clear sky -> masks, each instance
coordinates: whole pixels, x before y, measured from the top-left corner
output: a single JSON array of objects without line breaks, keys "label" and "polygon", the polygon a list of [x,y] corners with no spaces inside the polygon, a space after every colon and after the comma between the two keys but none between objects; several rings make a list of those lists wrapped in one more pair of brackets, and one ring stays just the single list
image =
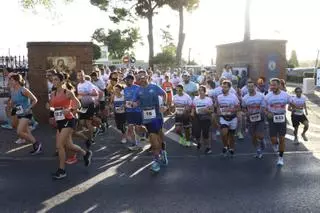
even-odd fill
[{"label": "clear sky", "polygon": [[[0,55],[7,54],[9,47],[12,54],[27,54],[26,42],[31,41],[89,41],[93,32],[97,28],[114,28],[115,26],[111,24],[106,13],[91,5],[89,0],[77,0],[65,6],[61,0],[56,0],[55,10],[49,12],[41,8],[37,8],[37,13],[23,10],[18,0],[0,0],[0,4],[2,8],[0,15],[1,24]],[[296,49],[300,60],[315,59],[317,51],[320,46],[320,29],[318,25],[320,18],[320,0],[252,0],[251,15],[251,39],[283,39],[288,40],[287,49],[287,58],[292,49]],[[209,64],[212,57],[215,61],[216,50],[215,46],[219,44],[242,40],[244,32],[244,18],[245,0],[200,0],[200,7],[192,13],[187,13],[185,19],[185,27],[186,39],[183,56],[187,59],[189,47],[191,50],[191,58],[202,64]],[[178,13],[167,8],[162,8],[154,20],[155,50],[160,52],[161,37],[160,29],[169,24],[174,38],[177,38],[178,26]],[[144,46],[137,46],[135,51],[138,59],[148,60],[148,43],[146,37],[148,33],[147,20],[141,20],[135,24],[140,27],[141,34],[144,40]]]}]

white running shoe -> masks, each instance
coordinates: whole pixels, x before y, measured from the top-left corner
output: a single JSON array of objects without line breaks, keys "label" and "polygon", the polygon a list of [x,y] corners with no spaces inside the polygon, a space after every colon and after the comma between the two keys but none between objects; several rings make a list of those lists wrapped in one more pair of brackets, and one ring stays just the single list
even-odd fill
[{"label": "white running shoe", "polygon": [[132,151],[138,151],[142,149],[141,147],[135,144],[136,145],[129,146],[128,149]]},{"label": "white running shoe", "polygon": [[284,162],[283,157],[279,157],[277,162],[277,166],[283,166],[284,164]]},{"label": "white running shoe", "polygon": [[238,139],[242,140],[243,138],[244,140],[244,137],[242,133],[243,132],[238,132]]},{"label": "white running shoe", "polygon": [[276,151],[276,154],[279,150],[279,145],[278,144],[274,144],[272,146],[275,153]]},{"label": "white running shoe", "polygon": [[124,136],[121,140],[122,145],[123,144],[127,143],[127,141],[125,137]]},{"label": "white running shoe", "polygon": [[17,144],[22,144],[26,143],[25,139],[22,139],[20,138],[14,142]]}]

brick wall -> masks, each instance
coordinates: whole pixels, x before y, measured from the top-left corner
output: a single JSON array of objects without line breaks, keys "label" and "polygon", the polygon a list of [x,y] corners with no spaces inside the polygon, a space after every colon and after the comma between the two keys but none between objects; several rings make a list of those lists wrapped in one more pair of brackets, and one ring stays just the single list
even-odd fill
[{"label": "brick wall", "polygon": [[280,71],[275,75],[280,78],[286,78],[286,41],[280,40],[251,40],[246,42],[241,42],[226,44],[217,46],[217,56],[216,60],[217,72],[221,74],[225,64],[230,64],[235,67],[239,66],[248,65],[249,69],[249,77],[255,80],[261,76],[268,78],[268,70],[266,70],[266,63],[268,63],[268,54],[278,54],[279,56],[277,62],[277,69]]},{"label": "brick wall", "polygon": [[87,73],[90,73],[92,70],[93,50],[91,42],[27,42],[28,53],[28,57],[29,71],[28,75],[30,86],[31,91],[35,94],[38,99],[38,103],[33,111],[36,118],[40,123],[48,123],[48,115],[49,113],[45,106],[48,100],[48,95],[46,75],[47,65],[47,57],[75,57],[76,62],[75,71],[82,69]]}]

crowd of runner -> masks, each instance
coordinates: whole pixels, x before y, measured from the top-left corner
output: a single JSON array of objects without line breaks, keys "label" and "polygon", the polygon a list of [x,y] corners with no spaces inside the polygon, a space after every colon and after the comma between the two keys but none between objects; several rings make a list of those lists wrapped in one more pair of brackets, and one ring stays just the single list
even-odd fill
[{"label": "crowd of runner", "polygon": [[[141,150],[149,141],[153,159],[151,167],[152,172],[159,172],[162,166],[168,165],[168,160],[164,138],[163,128],[165,116],[175,117],[175,130],[179,137],[179,142],[182,146],[189,147],[194,145],[206,154],[212,153],[212,142],[217,140],[217,136],[221,136],[223,147],[221,151],[223,157],[234,157],[236,150],[235,142],[236,137],[241,140],[245,135],[249,135],[253,145],[256,149],[256,158],[262,158],[266,143],[266,129],[268,130],[273,150],[279,154],[276,164],[280,166],[284,165],[283,156],[285,149],[285,137],[287,129],[286,110],[291,111],[291,118],[294,129],[295,142],[299,143],[298,130],[299,125],[303,123],[304,127],[301,135],[304,140],[308,140],[306,134],[308,127],[306,100],[302,95],[301,87],[296,88],[294,97],[287,94],[284,80],[275,78],[268,82],[262,77],[255,81],[247,77],[247,73],[235,74],[230,66],[226,65],[220,77],[214,72],[204,70],[197,77],[192,70],[185,70],[177,69],[154,73],[149,69],[134,68],[116,69],[112,71],[106,67],[95,68],[93,72],[87,75],[81,70],[77,72],[77,82],[71,81],[68,74],[51,70],[47,71],[49,95],[46,107],[50,116],[49,122],[56,130],[56,154],[59,158],[58,170],[53,174],[53,178],[60,179],[66,177],[65,163],[72,164],[78,161],[77,155],[82,155],[85,166],[90,166],[92,155],[91,147],[95,142],[95,136],[104,134],[106,129],[110,127],[110,122],[107,118],[113,115],[116,127],[122,134],[119,142],[129,144],[128,148],[132,151]],[[20,143],[33,143],[31,154],[35,155],[42,152],[43,146],[32,134],[29,125],[33,118],[32,109],[37,103],[37,97],[27,88],[21,75],[14,73],[9,73],[9,84],[11,95],[6,108],[13,127],[17,129],[17,133]],[[73,137],[80,137],[83,141],[83,146],[79,146],[73,143]]]}]

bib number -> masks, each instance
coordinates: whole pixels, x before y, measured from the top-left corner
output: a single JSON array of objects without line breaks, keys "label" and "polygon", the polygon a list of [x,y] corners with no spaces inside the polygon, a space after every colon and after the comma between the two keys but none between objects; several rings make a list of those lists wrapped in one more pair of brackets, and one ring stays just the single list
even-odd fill
[{"label": "bib number", "polygon": [[60,121],[65,119],[64,112],[63,110],[58,110],[54,111],[54,116],[56,121]]},{"label": "bib number", "polygon": [[21,115],[24,114],[24,110],[22,106],[21,105],[17,105],[16,108],[16,113],[17,115]]},{"label": "bib number", "polygon": [[152,109],[148,110],[143,110],[143,118],[144,120],[148,120],[156,118],[156,113],[155,109]]},{"label": "bib number", "polygon": [[184,113],[185,108],[181,107],[176,107],[176,114],[181,115]]},{"label": "bib number", "polygon": [[115,107],[115,112],[118,113],[124,113],[125,111],[124,107],[122,106],[118,106],[120,107]]},{"label": "bib number", "polygon": [[84,114],[85,113],[87,112],[88,108],[81,107],[79,111],[79,112]]},{"label": "bib number", "polygon": [[261,114],[260,113],[258,114],[254,114],[249,116],[250,122],[256,122],[261,121]]},{"label": "bib number", "polygon": [[131,101],[126,101],[126,108],[133,108],[133,102]]},{"label": "bib number", "polygon": [[206,107],[202,106],[200,107],[196,107],[196,113],[199,114],[205,114],[204,110],[205,110]]},{"label": "bib number", "polygon": [[285,115],[274,115],[273,118],[273,122],[276,123],[284,123],[285,121]]},{"label": "bib number", "polygon": [[171,88],[170,87],[166,87],[166,89],[165,89],[167,93],[170,92],[171,92]]},{"label": "bib number", "polygon": [[303,115],[304,113],[303,109],[298,109],[294,111],[294,114],[297,115]]}]

